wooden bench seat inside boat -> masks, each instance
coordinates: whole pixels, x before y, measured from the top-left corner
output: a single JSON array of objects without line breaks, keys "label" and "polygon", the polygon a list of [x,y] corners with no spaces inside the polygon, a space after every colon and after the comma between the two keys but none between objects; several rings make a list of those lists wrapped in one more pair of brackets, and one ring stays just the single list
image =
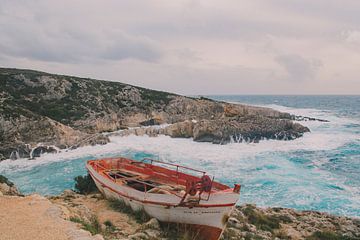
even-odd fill
[{"label": "wooden bench seat inside boat", "polygon": [[115,169],[106,171],[102,173],[109,178],[115,181],[117,184],[126,185],[135,189],[139,191],[145,192],[146,191],[150,193],[166,194],[170,194],[169,191],[174,191],[178,192],[185,191],[185,186],[172,183],[168,181],[164,181],[164,178],[159,178],[152,176],[137,173],[130,171],[120,170]]}]

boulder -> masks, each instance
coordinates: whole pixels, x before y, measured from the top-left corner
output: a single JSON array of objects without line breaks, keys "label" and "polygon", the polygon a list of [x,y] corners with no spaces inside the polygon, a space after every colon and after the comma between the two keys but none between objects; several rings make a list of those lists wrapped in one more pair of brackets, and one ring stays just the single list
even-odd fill
[{"label": "boulder", "polygon": [[193,134],[194,122],[190,121],[182,121],[184,122],[175,123],[165,128],[165,134],[175,138],[188,138],[193,137]]},{"label": "boulder", "polygon": [[20,193],[14,184],[5,177],[1,175],[0,176],[0,192],[4,195],[20,196],[21,195]]},{"label": "boulder", "polygon": [[160,230],[160,224],[158,220],[154,218],[151,218],[148,222],[144,223],[141,228],[144,229],[149,229]]},{"label": "boulder", "polygon": [[40,146],[33,148],[30,154],[31,155],[30,158],[40,157],[42,154],[47,153],[57,153],[58,151],[58,149],[53,146]]}]

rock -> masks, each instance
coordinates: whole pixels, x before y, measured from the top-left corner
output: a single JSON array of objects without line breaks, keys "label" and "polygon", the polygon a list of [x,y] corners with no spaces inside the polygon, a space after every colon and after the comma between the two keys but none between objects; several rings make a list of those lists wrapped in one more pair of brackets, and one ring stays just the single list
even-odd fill
[{"label": "rock", "polygon": [[72,146],[74,146],[79,147],[89,145],[93,145],[91,146],[98,145],[104,145],[111,141],[110,140],[107,136],[100,134],[92,134],[94,135],[89,135],[82,139],[80,139],[78,143]]},{"label": "rock", "polygon": [[237,219],[233,217],[230,217],[228,220],[228,225],[229,227],[240,228],[240,221]]},{"label": "rock", "polygon": [[165,134],[175,138],[188,138],[193,137],[193,132],[194,122],[190,121],[185,121],[183,122],[175,123],[165,128]]},{"label": "rock", "polygon": [[240,108],[241,107],[236,107],[236,105],[232,105],[228,104],[224,106],[224,115],[227,117],[233,117],[241,115],[246,115],[248,113],[248,109],[246,107]]},{"label": "rock", "polygon": [[227,239],[225,240],[229,239],[233,240],[240,239],[244,236],[245,236],[245,232],[244,234],[241,230],[235,228],[229,227],[227,228],[226,228],[221,238],[222,239]]},{"label": "rock", "polygon": [[162,233],[158,230],[149,229],[145,230],[146,235],[150,238],[148,239],[159,239],[159,237],[161,234]]},{"label": "rock", "polygon": [[68,198],[73,198],[77,197],[77,193],[70,189],[66,189],[66,191],[65,189],[61,195],[61,197],[65,199]]},{"label": "rock", "polygon": [[158,220],[154,218],[151,218],[150,220],[142,225],[142,229],[151,229],[158,230],[160,229],[160,225]]},{"label": "rock", "polygon": [[149,239],[149,237],[146,233],[140,232],[141,233],[136,233],[127,237],[129,238],[127,239],[132,240],[145,240]]},{"label": "rock", "polygon": [[303,239],[303,237],[304,235],[292,227],[290,226],[285,226],[287,227],[283,227],[281,231],[282,232],[282,236],[288,237],[286,238],[288,239],[295,240],[299,240]]},{"label": "rock", "polygon": [[30,158],[40,157],[42,154],[47,153],[57,153],[58,151],[58,149],[53,146],[39,146],[32,149],[32,151],[30,153]]},{"label": "rock", "polygon": [[[360,225],[357,219],[348,218],[339,216],[335,216],[325,213],[313,211],[296,211],[292,209],[280,208],[261,208],[248,204],[249,205],[238,206],[231,215],[228,226],[225,230],[222,239],[239,239],[243,238],[252,239],[291,239],[295,240],[300,239],[308,239],[314,237],[314,239],[318,239],[314,234],[319,233],[323,233],[324,235],[335,236],[336,239],[347,236],[351,239],[356,239],[360,237]],[[278,224],[273,223],[278,222]]]},{"label": "rock", "polygon": [[[41,143],[45,147],[38,147],[34,149],[33,156],[39,156],[43,152],[55,152],[55,149],[45,146],[67,147],[71,149],[87,145],[105,144],[109,142],[108,136],[102,132],[111,132],[126,128],[149,126],[149,128],[129,129],[118,134],[123,135],[131,134],[155,136],[163,134],[173,137],[188,138],[193,137],[194,141],[224,144],[231,142],[258,142],[264,139],[292,140],[300,137],[310,129],[292,121],[300,118],[268,108],[221,102],[202,97],[197,99],[128,85],[117,82],[112,82],[66,76],[62,76],[28,70],[0,68],[0,77],[3,83],[0,92],[0,154],[0,159],[9,158],[16,159],[30,156],[31,147]],[[157,124],[171,124],[164,128],[158,128]],[[13,101],[20,98],[22,101]]]},{"label": "rock", "polygon": [[163,123],[160,119],[156,118],[152,118],[150,119],[149,119],[145,121],[140,122],[139,124],[143,126],[148,126],[159,125]]},{"label": "rock", "polygon": [[6,183],[0,183],[0,192],[4,195],[20,196],[21,195],[17,188],[14,185],[10,186]]}]

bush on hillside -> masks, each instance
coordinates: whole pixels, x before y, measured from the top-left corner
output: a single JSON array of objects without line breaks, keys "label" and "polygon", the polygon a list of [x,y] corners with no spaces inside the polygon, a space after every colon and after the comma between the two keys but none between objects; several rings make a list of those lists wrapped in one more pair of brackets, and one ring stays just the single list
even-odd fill
[{"label": "bush on hillside", "polygon": [[74,178],[75,182],[75,191],[78,193],[83,194],[87,194],[91,193],[96,192],[98,191],[94,181],[93,180],[89,174],[88,174],[84,176],[78,176]]}]

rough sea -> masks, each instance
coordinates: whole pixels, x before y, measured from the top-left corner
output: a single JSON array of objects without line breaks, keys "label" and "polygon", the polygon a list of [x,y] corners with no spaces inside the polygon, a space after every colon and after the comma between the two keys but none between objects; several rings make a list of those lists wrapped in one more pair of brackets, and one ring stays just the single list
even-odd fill
[{"label": "rough sea", "polygon": [[300,138],[293,141],[286,141],[266,140],[259,143],[232,143],[225,145],[217,145],[209,143],[197,143],[189,139],[174,139],[165,136],[155,137],[142,136],[112,137],[110,143],[104,146],[84,147],[69,151],[64,151],[58,154],[46,154],[34,160],[21,159],[17,160],[6,160],[0,163],[0,173],[6,176],[17,185],[24,194],[35,192],[46,195],[60,194],[64,189],[74,188],[74,176],[86,174],[85,165],[87,160],[100,157],[121,155],[140,160],[145,157],[153,158],[207,170],[218,181],[231,185],[235,183],[242,184],[241,195],[239,203],[254,203],[260,206],[270,206],[287,207],[303,210],[315,210],[328,212],[339,215],[354,216],[360,217],[360,96],[208,96],[215,99],[232,102],[237,102],[268,107],[298,115],[324,119],[330,122],[309,121],[300,123],[309,127],[311,131]]}]

